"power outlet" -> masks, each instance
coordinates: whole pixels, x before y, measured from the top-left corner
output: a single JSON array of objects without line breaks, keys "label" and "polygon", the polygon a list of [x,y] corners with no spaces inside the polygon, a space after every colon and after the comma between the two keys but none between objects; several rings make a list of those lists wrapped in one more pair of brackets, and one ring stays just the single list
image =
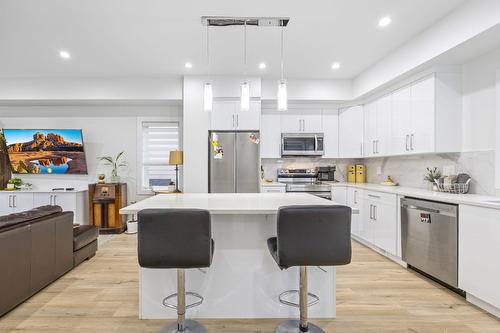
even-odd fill
[{"label": "power outlet", "polygon": [[381,166],[378,166],[376,170],[377,174],[378,175],[382,175],[382,170]]}]

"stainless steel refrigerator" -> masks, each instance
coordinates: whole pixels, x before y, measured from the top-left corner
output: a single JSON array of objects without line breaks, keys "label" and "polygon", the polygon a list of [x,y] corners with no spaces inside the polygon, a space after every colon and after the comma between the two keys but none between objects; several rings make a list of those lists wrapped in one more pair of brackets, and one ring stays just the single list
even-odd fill
[{"label": "stainless steel refrigerator", "polygon": [[258,131],[209,131],[209,193],[255,193],[260,192],[260,139]]}]

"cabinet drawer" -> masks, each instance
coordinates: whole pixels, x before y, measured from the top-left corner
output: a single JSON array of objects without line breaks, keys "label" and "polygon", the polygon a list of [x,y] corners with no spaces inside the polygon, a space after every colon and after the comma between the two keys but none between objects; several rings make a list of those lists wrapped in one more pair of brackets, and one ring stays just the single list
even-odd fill
[{"label": "cabinet drawer", "polygon": [[365,191],[364,194],[364,198],[369,200],[373,202],[378,202],[390,205],[392,205],[396,206],[397,204],[397,195],[395,194],[381,192],[371,191]]},{"label": "cabinet drawer", "polygon": [[286,188],[283,186],[261,186],[261,193],[284,193],[286,192]]}]

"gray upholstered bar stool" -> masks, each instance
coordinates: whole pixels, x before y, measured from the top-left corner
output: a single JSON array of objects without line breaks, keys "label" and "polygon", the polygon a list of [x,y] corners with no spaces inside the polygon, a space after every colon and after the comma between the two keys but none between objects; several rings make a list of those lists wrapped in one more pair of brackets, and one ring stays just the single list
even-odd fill
[{"label": "gray upholstered bar stool", "polygon": [[[316,295],[308,293],[307,280],[307,266],[330,266],[345,265],[351,262],[351,217],[352,211],[350,207],[342,206],[286,206],[279,209],[277,217],[277,237],[268,239],[268,246],[271,254],[280,268],[285,269],[294,266],[300,266],[300,290],[289,290],[280,294],[279,299],[282,304],[299,307],[300,311],[300,320],[288,320],[280,324],[274,332],[279,333],[306,332],[317,333],[324,332],[321,328],[308,322],[308,307],[318,303],[319,299]],[[285,300],[283,297],[294,292],[299,292],[299,304]]]},{"label": "gray upholstered bar stool", "polygon": [[[177,293],[167,296],[163,301],[163,305],[177,310],[178,317],[177,322],[164,328],[159,332],[166,333],[180,332],[193,333],[203,333],[207,332],[206,328],[195,320],[185,320],[186,309],[199,305],[203,302],[203,297],[196,293],[185,292],[185,269],[210,267],[213,255],[214,243],[211,237],[211,224],[209,212],[205,210],[191,209],[147,209],[138,212],[138,257],[140,267],[162,269],[177,269]],[[199,300],[191,304],[186,305],[186,294]],[[177,298],[177,305],[169,303],[172,298]]]}]

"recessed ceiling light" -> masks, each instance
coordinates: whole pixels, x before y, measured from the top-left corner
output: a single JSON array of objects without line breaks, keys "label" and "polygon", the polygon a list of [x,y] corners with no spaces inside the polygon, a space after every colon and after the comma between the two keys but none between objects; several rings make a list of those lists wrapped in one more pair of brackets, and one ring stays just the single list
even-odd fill
[{"label": "recessed ceiling light", "polygon": [[59,56],[63,59],[70,59],[71,57],[71,56],[69,52],[64,50],[60,50],[62,51],[59,51]]},{"label": "recessed ceiling light", "polygon": [[188,62],[185,63],[185,68],[190,69],[193,67],[192,63]]},{"label": "recessed ceiling light", "polygon": [[265,69],[267,67],[266,63],[262,62],[263,63],[260,63],[258,67],[260,68],[258,69]]},{"label": "recessed ceiling light", "polygon": [[392,19],[388,16],[384,16],[386,17],[383,17],[379,20],[378,25],[380,27],[385,27],[389,25],[392,21]]},{"label": "recessed ceiling light", "polygon": [[338,62],[336,62],[332,64],[331,67],[332,70],[338,70],[340,67],[340,63]]}]

